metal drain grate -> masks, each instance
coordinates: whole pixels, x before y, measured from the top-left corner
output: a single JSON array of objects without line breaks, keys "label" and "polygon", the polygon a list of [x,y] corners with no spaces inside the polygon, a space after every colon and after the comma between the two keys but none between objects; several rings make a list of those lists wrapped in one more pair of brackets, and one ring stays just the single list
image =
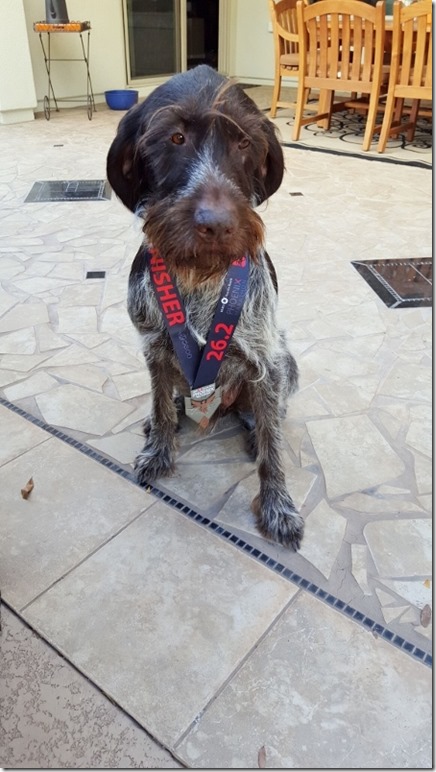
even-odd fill
[{"label": "metal drain grate", "polygon": [[109,200],[111,197],[111,189],[109,183],[105,180],[53,180],[51,181],[39,181],[35,182],[25,200],[25,203],[30,202],[52,202],[86,200],[88,201],[99,200]]},{"label": "metal drain grate", "polygon": [[389,308],[432,306],[432,258],[411,258],[402,260],[383,260],[357,261],[351,263],[354,267]]},{"label": "metal drain grate", "polygon": [[105,278],[107,272],[103,271],[88,271],[86,274],[86,279],[101,279]]}]

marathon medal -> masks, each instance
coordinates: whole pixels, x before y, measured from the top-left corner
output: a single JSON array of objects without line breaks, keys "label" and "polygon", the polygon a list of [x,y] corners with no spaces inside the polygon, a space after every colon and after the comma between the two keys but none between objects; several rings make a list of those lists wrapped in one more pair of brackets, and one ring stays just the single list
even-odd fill
[{"label": "marathon medal", "polygon": [[205,428],[208,426],[210,419],[219,407],[221,403],[221,387],[216,388],[214,383],[210,385],[192,389],[190,397],[185,397],[185,409],[186,415],[200,425],[201,428]]}]

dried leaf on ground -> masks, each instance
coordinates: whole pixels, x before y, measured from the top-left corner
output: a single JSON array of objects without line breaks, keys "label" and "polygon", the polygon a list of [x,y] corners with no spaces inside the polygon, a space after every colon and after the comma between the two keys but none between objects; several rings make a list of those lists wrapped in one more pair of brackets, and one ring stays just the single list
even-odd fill
[{"label": "dried leaf on ground", "polygon": [[421,625],[425,628],[429,626],[431,620],[432,612],[431,608],[427,603],[422,609],[420,615],[420,621]]},{"label": "dried leaf on ground", "polygon": [[258,756],[258,768],[265,768],[266,766],[266,751],[265,746],[263,746],[259,749]]},{"label": "dried leaf on ground", "polygon": [[32,491],[34,487],[34,484],[32,476],[21,490],[21,494],[23,498],[23,499],[27,499]]}]

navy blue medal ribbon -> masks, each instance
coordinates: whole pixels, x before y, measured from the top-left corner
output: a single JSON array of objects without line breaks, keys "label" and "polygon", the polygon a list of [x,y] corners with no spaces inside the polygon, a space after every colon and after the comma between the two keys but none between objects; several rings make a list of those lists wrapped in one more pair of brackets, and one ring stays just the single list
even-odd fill
[{"label": "navy blue medal ribbon", "polygon": [[[191,389],[191,399],[187,401],[187,413],[202,425],[207,425],[210,417],[220,404],[221,400],[220,394],[215,385],[220,366],[232,337],[241,314],[245,299],[248,285],[249,259],[245,256],[232,262],[224,279],[217,306],[205,346],[201,349],[188,328],[185,309],[177,286],[160,254],[154,248],[150,248],[145,255],[151,278],[152,286],[167,329],[170,335],[176,355]],[[199,415],[193,415],[191,408]]]}]

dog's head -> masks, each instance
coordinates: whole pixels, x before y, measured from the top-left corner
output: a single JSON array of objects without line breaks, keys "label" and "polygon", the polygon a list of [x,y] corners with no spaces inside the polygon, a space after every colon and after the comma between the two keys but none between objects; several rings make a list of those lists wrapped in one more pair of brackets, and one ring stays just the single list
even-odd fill
[{"label": "dog's head", "polygon": [[283,154],[273,125],[242,89],[203,64],[185,73],[175,76],[159,87],[141,104],[131,109],[120,122],[117,134],[108,153],[107,174],[114,191],[128,208],[135,212],[143,211],[145,223],[144,230],[149,240],[175,266],[192,264],[207,269],[221,262],[226,263],[246,252],[254,258],[262,243],[263,227],[260,219],[253,209],[274,193],[281,183],[284,169]]}]

